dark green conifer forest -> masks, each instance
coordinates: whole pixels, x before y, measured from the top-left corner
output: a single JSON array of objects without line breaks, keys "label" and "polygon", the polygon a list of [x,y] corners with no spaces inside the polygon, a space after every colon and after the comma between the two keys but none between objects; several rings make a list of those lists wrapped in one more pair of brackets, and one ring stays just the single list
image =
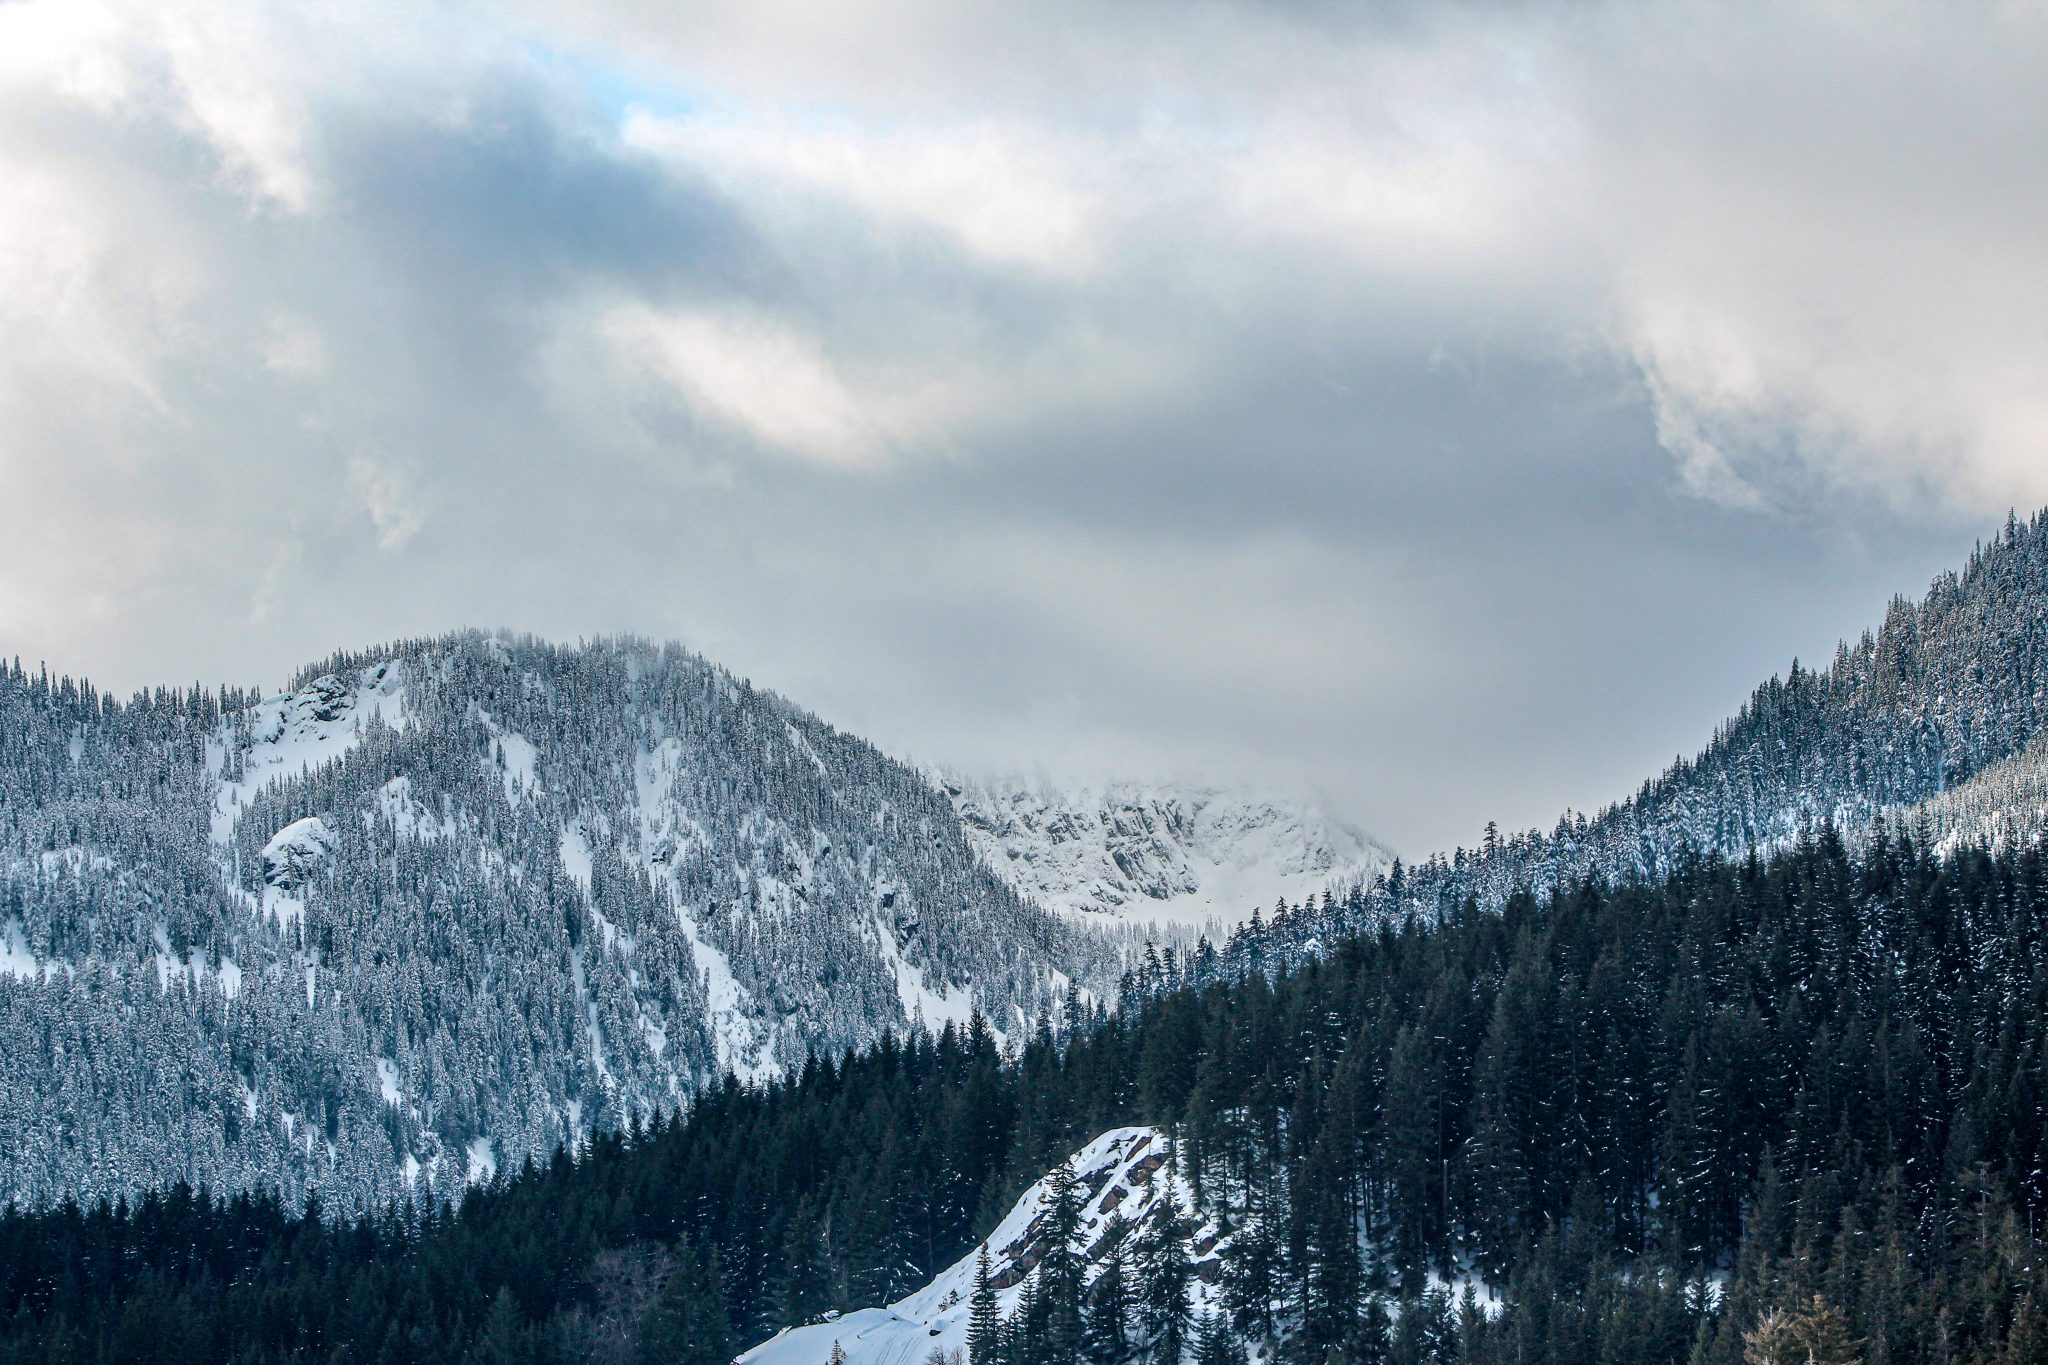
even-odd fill
[{"label": "dark green conifer forest", "polygon": [[[0,1365],[58,1362],[720,1362],[792,1321],[895,1298],[973,1250],[1018,1194],[1100,1131],[1130,1122],[1165,1126],[1203,1215],[1228,1227],[1220,1315],[1187,1312],[1187,1265],[1171,1228],[1133,1227],[1092,1280],[1063,1245],[1026,1299],[1036,1330],[1011,1330],[980,1292],[972,1304],[975,1365],[1242,1359],[1256,1346],[1297,1361],[1784,1365],[1806,1360],[2011,1365],[2048,1358],[2048,1122],[2048,859],[2041,852],[1933,854],[1917,842],[1880,837],[1857,853],[1823,829],[1771,861],[1695,862],[1657,884],[1597,884],[1379,927],[1270,977],[1250,941],[1156,964],[1113,1015],[1071,1005],[1008,1050],[981,1024],[812,1061],[783,1083],[710,1089],[682,1116],[665,1116],[474,1190],[456,1210],[398,1209],[358,1220],[179,1188],[127,1205],[0,1215]],[[1498,1303],[1447,1289],[1484,1279]]]}]

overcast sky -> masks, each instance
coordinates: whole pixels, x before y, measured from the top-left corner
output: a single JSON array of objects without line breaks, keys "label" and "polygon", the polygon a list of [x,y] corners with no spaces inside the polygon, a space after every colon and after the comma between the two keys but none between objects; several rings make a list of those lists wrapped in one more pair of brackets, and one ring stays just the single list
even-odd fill
[{"label": "overcast sky", "polygon": [[1410,855],[1607,802],[1706,737],[1761,679],[1858,631],[2048,489],[2048,9],[2039,4],[1504,5],[894,0],[858,5],[592,0],[520,7],[245,0],[0,0],[0,648],[118,688],[189,679],[271,684],[331,649],[474,623],[568,638],[624,630],[679,639],[906,757],[973,768],[1207,776],[1311,788]]}]

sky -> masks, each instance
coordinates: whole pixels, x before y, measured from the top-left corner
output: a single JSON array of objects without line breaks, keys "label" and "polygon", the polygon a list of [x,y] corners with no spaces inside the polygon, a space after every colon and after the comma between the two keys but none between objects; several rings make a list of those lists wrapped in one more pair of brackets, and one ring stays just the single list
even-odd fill
[{"label": "sky", "polygon": [[679,640],[911,760],[977,771],[1229,781],[1314,794],[1411,857],[1625,797],[1796,657],[1819,661],[2048,492],[2048,11],[2034,4],[1327,3],[1272,0],[793,3],[0,0],[0,650],[115,689],[193,680],[273,686],[331,650],[475,624],[572,640],[620,631]]}]

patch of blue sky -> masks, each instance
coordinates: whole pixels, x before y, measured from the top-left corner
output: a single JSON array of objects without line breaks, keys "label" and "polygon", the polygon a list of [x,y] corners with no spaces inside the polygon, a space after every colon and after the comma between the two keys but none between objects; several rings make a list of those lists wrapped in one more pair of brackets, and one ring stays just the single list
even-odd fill
[{"label": "patch of blue sky", "polygon": [[717,111],[718,103],[707,92],[654,69],[618,61],[609,54],[597,54],[556,46],[537,39],[524,44],[528,55],[542,71],[583,94],[607,122],[617,127],[636,112],[677,120],[700,116]]}]

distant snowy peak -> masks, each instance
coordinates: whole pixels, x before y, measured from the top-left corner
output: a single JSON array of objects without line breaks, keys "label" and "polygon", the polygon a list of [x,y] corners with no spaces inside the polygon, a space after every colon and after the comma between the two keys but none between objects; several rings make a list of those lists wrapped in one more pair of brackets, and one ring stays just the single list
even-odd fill
[{"label": "distant snowy peak", "polygon": [[1026,897],[1078,920],[1106,916],[1148,925],[1236,925],[1281,899],[1298,902],[1332,885],[1370,876],[1392,864],[1391,854],[1315,800],[1282,798],[1205,786],[1131,782],[1061,785],[1042,780],[941,775],[941,785],[953,802],[970,844],[987,864]]}]

